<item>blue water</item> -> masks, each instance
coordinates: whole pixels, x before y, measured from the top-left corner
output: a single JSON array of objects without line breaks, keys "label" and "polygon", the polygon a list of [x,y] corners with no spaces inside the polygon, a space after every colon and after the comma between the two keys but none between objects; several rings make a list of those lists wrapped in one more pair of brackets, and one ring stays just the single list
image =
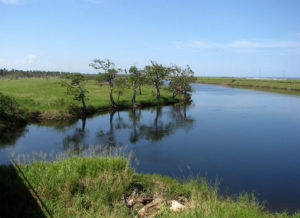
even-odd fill
[{"label": "blue water", "polygon": [[71,123],[62,122],[44,125],[32,124],[22,128],[0,132],[0,164],[9,164],[9,154],[13,151],[16,155],[37,152],[54,154],[71,150],[75,153],[83,153],[91,144],[100,146],[106,145],[113,149],[120,148],[126,153],[133,152],[133,165],[139,172],[158,173],[179,178],[191,175],[204,177],[213,182],[217,180],[220,182],[220,194],[235,196],[240,192],[254,192],[260,201],[265,200],[268,208],[274,211],[288,210],[292,212],[300,209],[300,97],[280,94],[210,85],[194,84],[193,103],[188,106],[167,106],[154,108],[130,110],[112,114],[107,113]]}]

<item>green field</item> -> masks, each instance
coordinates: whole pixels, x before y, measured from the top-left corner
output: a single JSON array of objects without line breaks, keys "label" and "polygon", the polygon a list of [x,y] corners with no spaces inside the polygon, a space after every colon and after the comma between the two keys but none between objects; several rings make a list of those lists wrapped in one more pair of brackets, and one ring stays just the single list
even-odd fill
[{"label": "green field", "polygon": [[[73,157],[54,162],[36,161],[29,165],[20,164],[0,167],[1,174],[0,185],[3,210],[2,214],[8,214],[14,217],[41,217],[41,214],[54,217],[133,217],[138,214],[145,205],[153,203],[145,212],[148,216],[155,215],[162,217],[289,217],[286,213],[271,214],[259,204],[253,195],[242,194],[234,200],[227,197],[218,196],[217,186],[208,183],[204,180],[190,179],[183,183],[171,178],[158,175],[152,175],[137,173],[130,167],[126,158],[120,156],[114,157],[105,156],[99,157],[93,157]],[[129,209],[126,205],[124,196],[134,199],[150,199],[149,202],[137,203]],[[186,207],[180,213],[169,210],[173,199]],[[300,213],[292,215],[300,218]],[[134,198],[132,192],[136,193]]]},{"label": "green field", "polygon": [[215,84],[226,85],[234,87],[249,88],[261,90],[265,91],[269,91],[289,94],[293,94],[300,95],[300,80],[277,80],[255,79],[237,78],[233,77],[197,77],[196,83],[211,84]]},{"label": "green field", "polygon": [[[73,100],[72,96],[66,94],[67,88],[61,85],[61,79],[52,77],[47,79],[39,78],[23,78],[15,80],[13,79],[0,79],[0,92],[6,95],[14,97],[20,105],[30,117],[42,120],[48,119],[49,120],[60,120],[67,119],[78,116],[77,112],[81,106],[80,102]],[[109,89],[108,85],[101,86],[94,80],[91,79],[87,81],[85,86],[89,93],[86,95],[87,99],[86,100],[87,108],[90,112],[94,112],[102,110],[107,110],[109,107]],[[162,97],[158,102],[154,96],[155,90],[152,86],[144,86],[142,89],[142,95],[138,94],[136,98],[137,102],[137,105],[152,105],[173,103],[177,100],[172,99],[170,93],[167,88],[162,87],[161,92]],[[114,94],[115,101],[122,107],[131,107],[132,89],[125,89],[123,96],[119,97],[121,101],[117,102],[117,93]]]}]

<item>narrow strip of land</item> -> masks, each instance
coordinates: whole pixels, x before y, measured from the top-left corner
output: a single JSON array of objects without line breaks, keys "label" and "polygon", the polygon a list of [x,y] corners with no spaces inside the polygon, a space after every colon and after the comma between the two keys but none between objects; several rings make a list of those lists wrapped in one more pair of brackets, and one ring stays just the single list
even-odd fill
[{"label": "narrow strip of land", "polygon": [[282,79],[251,79],[247,78],[225,77],[197,77],[196,83],[209,84],[227,85],[232,87],[247,88],[259,90],[275,92],[287,94],[291,94],[300,95],[300,80]]},{"label": "narrow strip of land", "polygon": [[[61,85],[61,79],[56,77],[52,77],[50,78],[37,78],[3,79],[0,80],[0,93],[14,98],[16,101],[25,112],[26,118],[28,120],[66,120],[79,117],[80,115],[81,102],[74,100],[72,96],[68,95],[66,87]],[[138,92],[136,96],[136,102],[133,106],[131,102],[132,96],[132,88],[125,88],[119,97],[117,91],[113,93],[113,95],[120,109],[129,108],[134,106],[137,107],[161,105],[173,104],[179,101],[179,98],[172,98],[172,94],[167,87],[161,87],[161,98],[157,101],[155,94],[156,90],[151,85],[146,85],[141,88],[141,93]],[[88,114],[92,114],[97,112],[110,110],[109,91],[109,86],[105,84],[100,86],[98,82],[94,79],[90,79],[86,82],[85,86],[88,91],[86,95],[86,103]]]}]

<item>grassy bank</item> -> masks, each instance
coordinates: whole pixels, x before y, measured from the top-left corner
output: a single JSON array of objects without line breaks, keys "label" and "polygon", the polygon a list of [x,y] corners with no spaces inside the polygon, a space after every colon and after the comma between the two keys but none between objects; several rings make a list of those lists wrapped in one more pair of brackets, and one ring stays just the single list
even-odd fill
[{"label": "grassy bank", "polygon": [[[253,197],[243,194],[236,200],[218,196],[217,189],[203,180],[199,183],[195,180],[191,180],[181,183],[174,179],[157,175],[152,175],[136,173],[133,169],[129,167],[128,162],[124,157],[73,157],[68,159],[52,162],[35,162],[31,165],[5,166],[0,167],[1,208],[0,217],[18,217],[22,215],[30,217],[41,217],[41,215],[57,217],[132,217],[143,212],[147,216],[155,215],[162,217],[289,217],[286,213],[272,214],[263,208]],[[180,202],[182,211],[175,211],[171,210],[172,201]],[[135,198],[137,203],[130,207],[127,202]],[[294,214],[293,217],[299,217],[300,214]]]},{"label": "grassy bank", "polygon": [[231,77],[197,77],[197,79],[195,82],[199,83],[208,84],[215,84],[228,85],[234,87],[240,87],[256,89],[267,91],[270,91],[282,93],[286,93],[300,95],[300,80],[278,80],[256,79],[237,78]]},{"label": "grassy bank", "polygon": [[[66,87],[61,86],[61,82],[59,78],[51,78],[47,79],[39,78],[32,78],[30,79],[22,78],[17,80],[5,79],[0,79],[0,92],[8,96],[14,97],[19,104],[21,108],[25,110],[27,115],[28,119],[49,120],[59,120],[70,119],[78,116],[81,107],[80,102],[73,100],[72,96],[66,94]],[[99,86],[99,85],[95,80],[89,79],[86,84],[86,88],[89,92],[86,99],[87,109],[89,113],[94,113],[98,111],[109,109],[109,89],[108,85]],[[164,86],[161,90],[161,94],[162,98],[158,101],[153,94],[156,91],[150,86],[146,86],[142,88],[142,95],[137,95],[136,99],[137,105],[142,106],[160,105],[175,103],[178,99],[173,99],[170,92]],[[118,103],[121,108],[127,108],[132,106],[131,104],[132,90],[129,88],[125,90]],[[117,102],[117,95],[115,92],[114,98]]]}]

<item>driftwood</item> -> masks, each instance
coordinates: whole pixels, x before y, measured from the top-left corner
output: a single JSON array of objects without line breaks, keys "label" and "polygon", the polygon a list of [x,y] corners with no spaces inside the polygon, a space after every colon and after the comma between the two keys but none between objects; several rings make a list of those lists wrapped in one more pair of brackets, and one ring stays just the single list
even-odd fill
[{"label": "driftwood", "polygon": [[153,217],[161,213],[161,206],[164,204],[169,205],[171,211],[178,212],[185,210],[186,208],[187,207],[175,200],[167,200],[155,195],[152,197],[146,198],[138,197],[138,195],[137,190],[134,190],[131,195],[127,197],[125,193],[122,197],[123,198],[127,207],[136,211],[138,211],[138,216],[141,217]]},{"label": "driftwood", "polygon": [[137,198],[137,192],[135,189],[132,194],[128,197],[124,194],[123,197],[124,200],[126,205],[128,208],[132,208],[135,204],[139,202],[140,203],[144,204],[144,205],[149,203],[155,199],[151,198]]}]

